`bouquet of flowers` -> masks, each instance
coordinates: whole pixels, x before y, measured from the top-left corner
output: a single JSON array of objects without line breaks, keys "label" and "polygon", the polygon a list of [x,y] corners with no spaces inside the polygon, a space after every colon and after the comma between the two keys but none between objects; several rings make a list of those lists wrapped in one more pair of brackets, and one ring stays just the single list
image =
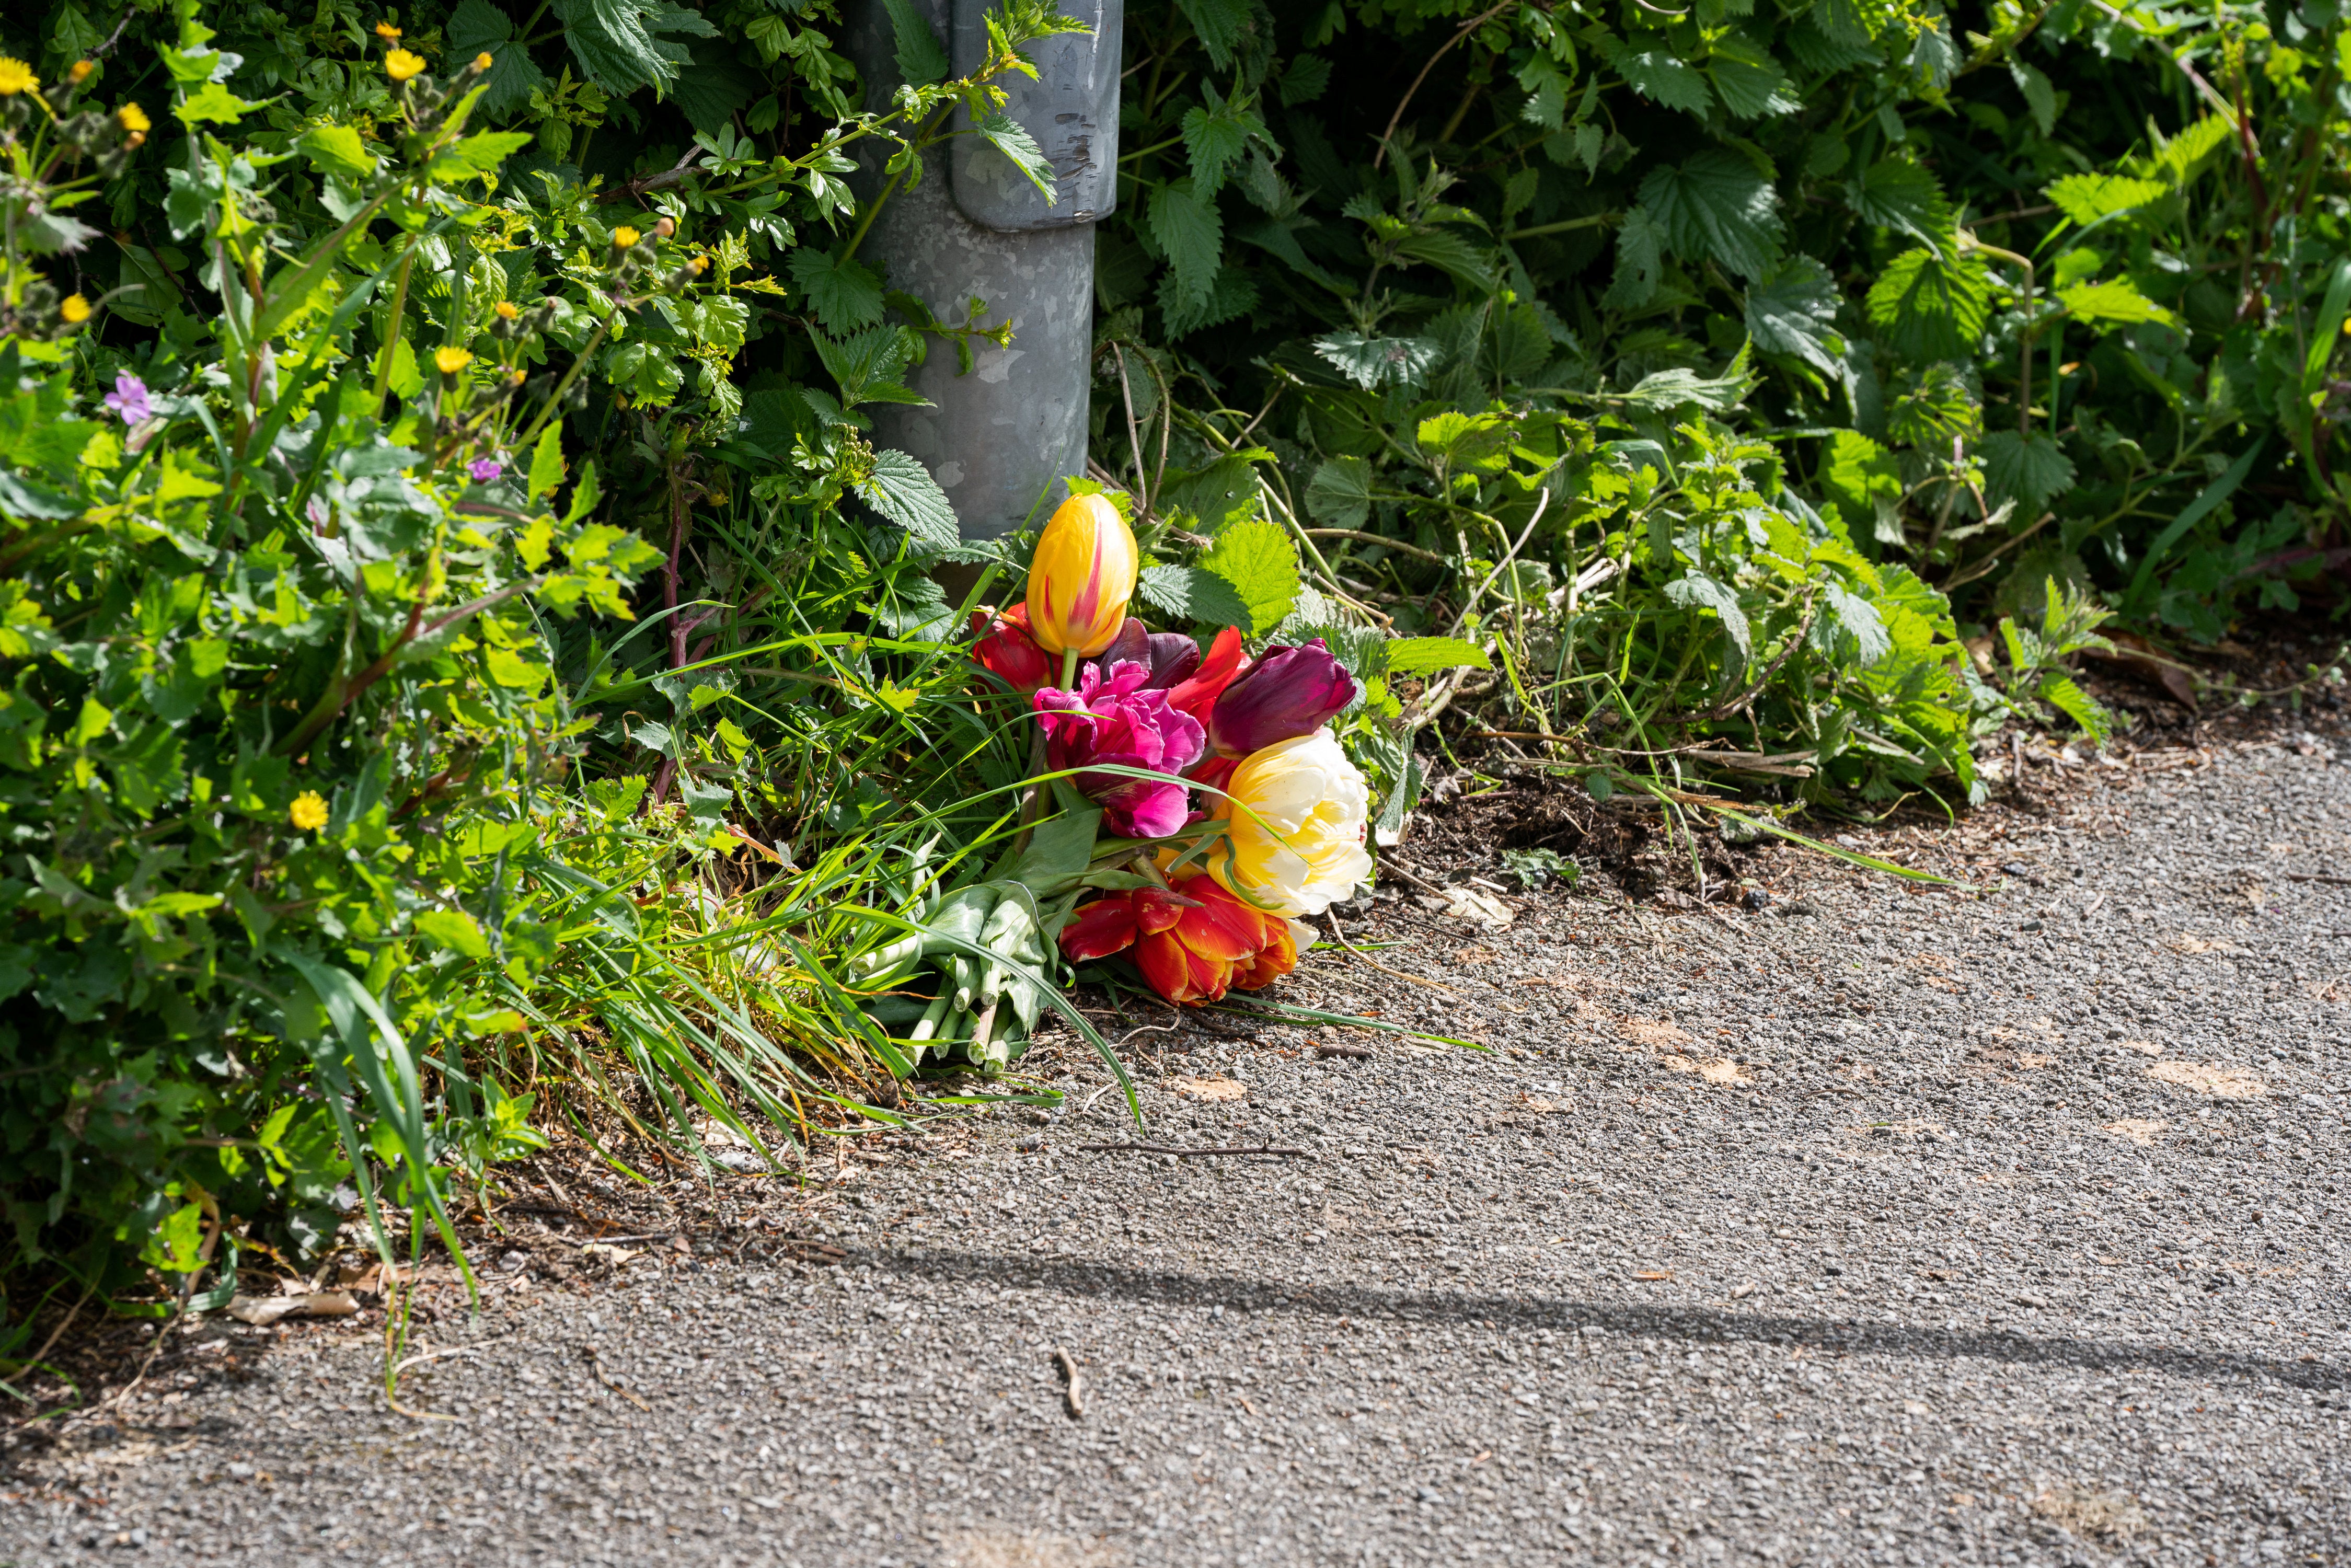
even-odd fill
[{"label": "bouquet of flowers", "polygon": [[1012,965],[972,956],[971,948],[1041,965],[1050,940],[1073,963],[1127,954],[1145,981],[1167,1001],[1195,1006],[1266,986],[1291,969],[1312,934],[1301,920],[1351,894],[1374,871],[1364,845],[1370,789],[1329,726],[1358,695],[1356,681],[1320,640],[1248,655],[1238,629],[1226,627],[1205,647],[1185,632],[1152,632],[1131,612],[1141,559],[1129,522],[1103,494],[1076,494],[1053,514],[1035,546],[1025,603],[975,613],[973,656],[983,670],[1029,703],[1034,723],[1030,789],[1019,842],[989,880],[912,907],[930,929],[868,955],[861,979],[907,977],[927,958],[940,969],[939,991],[914,1022],[914,1050],[996,1066],[1035,1021],[1042,998]]}]

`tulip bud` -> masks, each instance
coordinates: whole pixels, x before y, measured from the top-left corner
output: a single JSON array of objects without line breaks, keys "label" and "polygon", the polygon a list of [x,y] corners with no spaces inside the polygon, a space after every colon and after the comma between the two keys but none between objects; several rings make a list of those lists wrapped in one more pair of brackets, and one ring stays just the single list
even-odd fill
[{"label": "tulip bud", "polygon": [[1056,510],[1039,540],[1032,560],[1027,602],[1032,632],[1040,646],[1055,654],[1072,648],[1087,657],[1103,652],[1122,629],[1138,577],[1139,555],[1133,531],[1105,497],[1092,495],[1071,497]]},{"label": "tulip bud", "polygon": [[1211,746],[1225,757],[1242,758],[1275,743],[1311,734],[1353,702],[1359,687],[1319,638],[1300,648],[1274,647],[1228,684],[1216,700],[1207,720]]},{"label": "tulip bud", "polygon": [[983,609],[973,612],[974,660],[1016,692],[1027,696],[1058,678],[1058,664],[1039,646],[1029,633],[1026,606],[1013,606],[999,616]]}]

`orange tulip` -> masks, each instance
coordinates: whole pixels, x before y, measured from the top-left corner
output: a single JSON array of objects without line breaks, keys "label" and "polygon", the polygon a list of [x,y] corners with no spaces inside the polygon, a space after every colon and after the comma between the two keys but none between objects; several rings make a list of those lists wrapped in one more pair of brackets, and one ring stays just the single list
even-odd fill
[{"label": "orange tulip", "polygon": [[1108,647],[1124,622],[1139,572],[1139,553],[1132,529],[1105,497],[1075,495],[1058,507],[1040,536],[1033,556],[1027,599],[1031,632],[1042,649],[1056,654],[1073,648],[1082,656],[1096,655]]},{"label": "orange tulip", "polygon": [[1207,875],[1196,873],[1175,882],[1168,893],[1150,886],[1117,894],[1078,907],[1060,938],[1071,959],[1081,962],[1132,948],[1134,963],[1153,988],[1172,1003],[1196,1004],[1218,1000],[1230,989],[1253,990],[1269,985],[1296,966],[1300,925],[1250,907]]}]

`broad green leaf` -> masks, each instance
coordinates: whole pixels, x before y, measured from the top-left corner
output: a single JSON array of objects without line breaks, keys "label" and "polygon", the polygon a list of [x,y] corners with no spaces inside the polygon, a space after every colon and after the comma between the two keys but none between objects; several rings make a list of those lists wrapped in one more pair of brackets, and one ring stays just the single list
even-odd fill
[{"label": "broad green leaf", "polygon": [[2075,285],[2060,290],[2057,297],[2071,317],[2089,324],[2126,325],[2152,322],[2177,325],[2179,319],[2175,313],[2145,297],[2130,281],[2117,278]]},{"label": "broad green leaf", "polygon": [[1058,195],[1053,170],[1029,131],[999,109],[977,118],[972,127],[977,134],[1003,156],[1040,193],[1049,206],[1057,204]]},{"label": "broad green leaf", "polygon": [[358,131],[350,126],[337,124],[318,126],[305,134],[298,144],[316,166],[327,172],[352,178],[364,178],[375,172],[377,157],[367,150]]},{"label": "broad green leaf", "polygon": [[1250,0],[1176,0],[1177,7],[1186,18],[1217,73],[1229,72],[1241,40],[1257,26],[1257,9]]},{"label": "broad green leaf", "polygon": [[1161,564],[1144,569],[1139,577],[1138,592],[1145,601],[1172,620],[1217,626],[1249,626],[1252,612],[1229,581],[1214,572],[1196,567]]},{"label": "broad green leaf", "polygon": [[1627,214],[1617,236],[1615,274],[1601,302],[1606,307],[1618,309],[1635,309],[1648,303],[1655,294],[1663,265],[1663,254],[1667,236],[1663,227],[1655,221],[1646,207],[1636,205]]},{"label": "broad green leaf", "polygon": [[1742,33],[1731,32],[1713,41],[1706,68],[1717,95],[1732,115],[1744,119],[1791,114],[1801,109],[1782,68],[1762,46]]},{"label": "broad green leaf", "polygon": [[1638,94],[1662,105],[1698,116],[1705,116],[1712,102],[1704,76],[1675,55],[1667,41],[1654,35],[1636,35],[1614,50],[1609,61]]},{"label": "broad green leaf", "polygon": [[806,296],[810,306],[827,332],[839,338],[880,320],[883,310],[883,288],[880,277],[853,258],[839,258],[810,246],[794,249],[787,265],[793,279]]},{"label": "broad green leaf", "polygon": [[1366,458],[1343,455],[1322,462],[1316,469],[1303,498],[1308,512],[1318,520],[1337,528],[1361,528],[1369,517],[1371,473]]},{"label": "broad green leaf", "polygon": [[643,87],[653,87],[658,97],[675,78],[681,66],[692,57],[684,46],[658,43],[648,29],[648,19],[669,9],[643,0],[552,0],[552,11],[562,23],[565,40],[586,78],[607,92],[625,94]]},{"label": "broad green leaf", "polygon": [[1751,630],[1750,621],[1735,592],[1714,578],[1690,568],[1683,578],[1666,583],[1665,591],[1668,601],[1687,608],[1713,611],[1723,627],[1729,653],[1726,659],[1726,678],[1733,678],[1744,668],[1751,653]]},{"label": "broad green leaf", "polygon": [[529,50],[515,38],[513,19],[488,0],[463,0],[451,11],[447,26],[447,55],[452,59],[469,59],[482,52],[493,56],[493,65],[484,79],[485,90],[477,107],[481,115],[499,119],[526,103],[533,89],[546,88],[549,79],[530,57]]},{"label": "broad green leaf", "polygon": [[1257,515],[1259,480],[1253,463],[1272,455],[1262,448],[1246,448],[1224,455],[1196,470],[1169,473],[1155,502],[1162,511],[1188,513],[1196,521],[1198,531],[1213,535],[1219,533],[1236,517]]},{"label": "broad green leaf", "polygon": [[1204,197],[1214,195],[1222,187],[1228,171],[1246,153],[1251,138],[1265,136],[1263,122],[1238,101],[1225,101],[1211,84],[1207,89],[1209,107],[1196,106],[1186,111],[1181,122],[1181,133],[1187,154],[1194,187]]},{"label": "broad green leaf", "polygon": [[1839,629],[1854,639],[1857,659],[1864,667],[1872,666],[1892,651],[1892,639],[1883,618],[1868,599],[1832,581],[1823,589],[1823,611],[1834,620]]},{"label": "broad green leaf", "polygon": [[561,429],[559,422],[550,422],[541,434],[534,448],[528,476],[528,492],[532,500],[551,495],[564,476],[567,467],[561,451]]},{"label": "broad green leaf", "polygon": [[1835,503],[1848,530],[1860,530],[1882,540],[1887,531],[1880,526],[1881,519],[1894,519],[1892,532],[1896,540],[1901,537],[1896,509],[1904,491],[1898,462],[1876,442],[1857,432],[1841,429],[1832,438],[1819,474],[1828,498]]},{"label": "broad green leaf", "polygon": [[1432,636],[1397,639],[1385,644],[1385,674],[1398,678],[1428,674],[1444,669],[1459,668],[1485,669],[1489,667],[1488,656],[1477,644],[1458,638]]},{"label": "broad green leaf", "polygon": [[2051,183],[2044,193],[2074,224],[2085,225],[2111,214],[2132,210],[2168,194],[2169,188],[2163,181],[2097,172],[2087,172],[2066,176]]},{"label": "broad green leaf", "polygon": [[2073,464],[2049,435],[2039,431],[2027,435],[2005,430],[1986,437],[1980,448],[1984,467],[1986,498],[1995,508],[2013,499],[2025,524],[2035,521],[2052,500],[2072,488],[2076,476]]},{"label": "broad green leaf", "polygon": [[2008,69],[2040,131],[2044,137],[2053,133],[2057,111],[2054,89],[2045,73],[2035,67],[2011,57]]},{"label": "broad green leaf", "polygon": [[1473,414],[1449,411],[1420,421],[1415,435],[1420,449],[1444,460],[1453,472],[1499,473],[1509,465],[1510,450],[1518,433],[1518,422],[1508,414],[1489,413]]},{"label": "broad green leaf", "polygon": [[1768,278],[1749,287],[1745,301],[1745,327],[1751,340],[1762,351],[1795,355],[1833,379],[1842,372],[1844,341],[1833,326],[1842,300],[1827,267],[1807,256],[1798,255],[1783,262]]},{"label": "broad green leaf", "polygon": [[1313,341],[1315,354],[1338,369],[1367,392],[1384,385],[1417,386],[1435,370],[1443,354],[1440,346],[1431,339],[1367,336],[1352,329],[1326,334]]},{"label": "broad green leaf", "polygon": [[490,956],[490,946],[480,926],[471,915],[461,910],[430,910],[415,915],[412,923],[418,934],[439,946],[468,958],[485,959]]},{"label": "broad green leaf", "polygon": [[1287,616],[1299,591],[1299,573],[1294,548],[1285,530],[1268,519],[1251,518],[1233,523],[1218,535],[1197,564],[1229,583],[1249,615],[1244,630],[1253,635],[1270,631]]},{"label": "broad green leaf", "polygon": [[1907,159],[1891,158],[1879,161],[1845,186],[1847,206],[1866,223],[1893,229],[1919,240],[1939,255],[1949,256],[1955,248],[1954,216],[1939,183],[1929,171]]},{"label": "broad green leaf", "polygon": [[1767,274],[1779,256],[1783,230],[1776,207],[1776,193],[1768,174],[1741,152],[1710,147],[1697,153],[1677,167],[1662,166],[1652,171],[1640,186],[1640,203],[1663,229],[1673,251],[1687,261],[1716,260],[1730,271],[1749,279]]},{"label": "broad green leaf", "polygon": [[1889,265],[1866,298],[1866,312],[1886,343],[1902,357],[1917,362],[1973,358],[1991,308],[1991,294],[1980,258],[1971,253],[1941,259],[1921,247],[1905,253]]},{"label": "broad green leaf", "polygon": [[1489,254],[1451,229],[1437,229],[1409,235],[1396,243],[1395,253],[1401,257],[1431,265],[1481,293],[1493,291],[1497,285]]},{"label": "broad green leaf", "polygon": [[1153,193],[1147,210],[1152,235],[1168,259],[1175,287],[1186,300],[1197,304],[1209,298],[1221,261],[1222,223],[1215,204],[1195,192],[1193,182],[1188,178],[1169,183]]},{"label": "broad green leaf", "polygon": [[870,477],[852,486],[860,498],[886,518],[909,532],[925,547],[935,549],[950,549],[959,543],[959,528],[952,505],[928,469],[906,452],[887,449],[875,452]]},{"label": "broad green leaf", "polygon": [[915,0],[883,0],[893,31],[895,63],[904,82],[919,87],[935,85],[946,79],[951,72],[951,60],[923,8]]},{"label": "broad green leaf", "polygon": [[506,158],[532,141],[530,132],[484,131],[462,139],[435,153],[432,167],[433,177],[438,181],[492,174]]},{"label": "broad green leaf", "polygon": [[174,109],[175,117],[192,126],[204,123],[235,124],[259,103],[244,99],[219,82],[209,82],[191,94]]}]

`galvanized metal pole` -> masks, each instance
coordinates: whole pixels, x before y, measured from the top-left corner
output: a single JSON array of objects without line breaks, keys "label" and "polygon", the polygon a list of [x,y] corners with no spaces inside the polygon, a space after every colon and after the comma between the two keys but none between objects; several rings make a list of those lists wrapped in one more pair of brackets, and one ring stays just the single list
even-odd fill
[{"label": "galvanized metal pole", "polygon": [[[1032,134],[1055,172],[1052,204],[1000,152],[977,135],[956,135],[925,155],[921,181],[890,196],[858,255],[942,319],[961,322],[973,298],[986,301],[985,321],[1012,320],[1009,347],[975,342],[972,371],[959,375],[956,354],[937,341],[908,383],[935,406],[872,405],[876,444],[903,448],[930,466],[955,507],[965,538],[991,538],[1048,511],[1064,497],[1063,477],[1084,472],[1091,369],[1094,225],[1115,203],[1123,0],[1063,0],[1062,12],[1088,24],[1092,32],[1039,40],[1022,50],[1040,68],[1035,80],[1012,72],[998,79],[1009,96],[1005,111]],[[866,109],[884,111],[901,81],[890,8],[880,0],[852,0],[844,43],[867,83]],[[908,7],[934,26],[958,77],[978,70],[986,58],[985,0],[910,0]],[[887,144],[865,141],[861,198],[879,193]]]}]

